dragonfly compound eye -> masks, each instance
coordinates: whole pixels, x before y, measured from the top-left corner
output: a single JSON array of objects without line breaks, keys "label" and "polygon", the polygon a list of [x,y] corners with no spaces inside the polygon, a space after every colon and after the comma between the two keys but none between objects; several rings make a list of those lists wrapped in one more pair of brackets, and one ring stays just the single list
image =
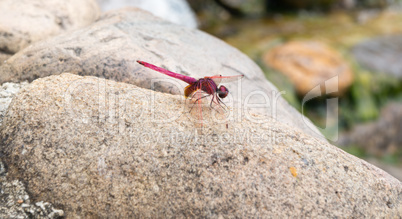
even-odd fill
[{"label": "dragonfly compound eye", "polygon": [[217,92],[220,98],[225,98],[228,94],[229,93],[228,89],[224,86],[221,86],[219,87]]}]

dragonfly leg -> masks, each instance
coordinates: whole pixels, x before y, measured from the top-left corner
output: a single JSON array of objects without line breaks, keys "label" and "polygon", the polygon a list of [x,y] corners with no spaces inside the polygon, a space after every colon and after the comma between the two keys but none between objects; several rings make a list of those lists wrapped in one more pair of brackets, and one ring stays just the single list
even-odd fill
[{"label": "dragonfly leg", "polygon": [[218,106],[223,107],[219,104],[219,98],[215,95],[213,95],[213,97],[210,103],[210,107],[219,113],[220,112],[216,109],[214,109],[216,108],[211,105],[214,103],[214,99],[217,99],[218,101],[215,101],[217,105],[220,105]]},{"label": "dragonfly leg", "polygon": [[192,93],[190,98],[188,99],[193,99],[194,97],[197,93],[197,91],[196,91]]},{"label": "dragonfly leg", "polygon": [[[207,97],[211,95],[208,94],[206,95],[205,95],[195,100],[195,102],[197,102],[202,99]],[[194,103],[189,112],[191,112],[195,104]],[[194,95],[190,98],[192,99],[194,96]]]},{"label": "dragonfly leg", "polygon": [[[210,107],[217,111],[218,113],[219,111],[212,106],[212,105],[214,101],[215,98],[216,100],[216,104],[220,106],[218,107],[221,107],[225,112],[227,111],[227,107],[225,103],[218,97],[215,95],[214,95],[210,104]],[[220,105],[222,104],[225,106]]]},{"label": "dragonfly leg", "polygon": [[216,95],[213,95],[210,105],[211,109],[212,107],[213,109],[212,104],[214,101]]},{"label": "dragonfly leg", "polygon": [[219,106],[220,106],[226,111],[228,107],[227,106],[221,99],[217,98],[218,102],[224,105],[224,108],[223,106],[219,104]]}]

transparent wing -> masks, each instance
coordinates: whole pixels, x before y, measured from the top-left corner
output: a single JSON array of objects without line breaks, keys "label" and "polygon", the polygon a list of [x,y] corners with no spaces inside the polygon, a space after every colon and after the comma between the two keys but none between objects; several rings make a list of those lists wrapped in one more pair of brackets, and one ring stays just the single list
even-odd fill
[{"label": "transparent wing", "polygon": [[243,75],[228,76],[216,75],[215,76],[207,77],[204,78],[209,78],[213,80],[217,86],[221,83],[226,83],[233,82],[239,80],[245,76]]}]

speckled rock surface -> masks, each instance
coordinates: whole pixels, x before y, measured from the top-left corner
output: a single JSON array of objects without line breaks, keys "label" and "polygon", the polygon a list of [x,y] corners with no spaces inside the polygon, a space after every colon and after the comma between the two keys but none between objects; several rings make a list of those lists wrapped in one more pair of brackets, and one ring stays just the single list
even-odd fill
[{"label": "speckled rock surface", "polygon": [[186,0],[98,0],[100,6],[102,11],[106,11],[119,9],[125,7],[137,7],[142,9],[148,11],[156,16],[160,17],[173,23],[179,24],[191,28],[197,28],[197,19],[195,14],[190,7]]},{"label": "speckled rock surface", "polygon": [[[41,77],[68,72],[81,75],[90,75],[133,84],[145,88],[151,88],[153,84],[155,90],[175,94],[183,92],[185,83],[145,68],[135,61],[140,59],[182,74],[189,75],[198,78],[220,74],[225,75],[232,75],[245,74],[241,84],[237,83],[226,84],[232,94],[228,99],[235,96],[240,98],[232,100],[236,104],[244,106],[246,114],[250,120],[266,122],[271,118],[298,128],[311,135],[323,138],[315,126],[292,107],[281,97],[281,93],[266,79],[261,70],[253,61],[239,51],[220,40],[203,32],[170,23],[139,9],[127,9],[107,13],[97,22],[87,28],[81,29],[67,35],[57,36],[51,39],[33,45],[10,58],[0,68],[0,82],[32,80]],[[253,116],[258,113],[265,114],[264,118]],[[162,78],[163,82],[157,81]]]},{"label": "speckled rock surface", "polygon": [[[50,203],[41,201],[32,204],[29,195],[26,191],[25,187],[21,181],[13,179],[7,179],[7,171],[2,161],[0,159],[0,218],[42,218],[46,219],[61,218],[64,214],[63,210],[55,209]],[[0,126],[4,116],[11,102],[13,97],[17,94],[20,89],[28,84],[27,82],[20,83],[4,83],[0,88]]]},{"label": "speckled rock surface", "polygon": [[398,218],[402,216],[402,183],[383,171],[325,142],[307,135],[281,123],[273,121],[269,123],[253,123],[243,118],[231,117],[238,115],[234,109],[229,121],[219,123],[216,119],[212,124],[208,118],[214,110],[205,110],[204,123],[200,133],[195,130],[195,123],[182,96],[160,93],[130,85],[92,77],[82,77],[71,74],[63,74],[37,80],[22,89],[14,99],[0,129],[1,143],[1,152],[8,167],[10,176],[26,182],[34,200],[46,200],[58,206],[62,206],[67,218],[82,217],[120,218],[135,217],[271,217],[275,218],[314,217]]},{"label": "speckled rock surface", "polygon": [[23,82],[21,83],[5,83],[0,86],[0,125],[7,110],[10,103],[11,103],[12,99],[15,95],[20,89],[22,87],[28,84],[27,82]]},{"label": "speckled rock surface", "polygon": [[90,24],[98,18],[100,14],[100,10],[96,0],[2,0],[0,3],[0,50],[9,54],[13,54],[33,43],[72,29],[76,29]]},{"label": "speckled rock surface", "polygon": [[61,218],[65,213],[61,210],[53,208],[52,204],[43,201],[35,203],[31,203],[30,196],[26,191],[25,187],[21,181],[17,180],[8,180],[6,176],[7,174],[4,164],[0,160],[0,218],[27,218],[48,219],[52,219]]}]

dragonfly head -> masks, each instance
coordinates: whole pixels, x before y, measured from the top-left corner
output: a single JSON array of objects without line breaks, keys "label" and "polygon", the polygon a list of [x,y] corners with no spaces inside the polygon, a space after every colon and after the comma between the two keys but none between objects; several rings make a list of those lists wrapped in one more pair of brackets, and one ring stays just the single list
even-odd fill
[{"label": "dragonfly head", "polygon": [[228,95],[229,91],[228,90],[225,86],[221,85],[218,89],[217,91],[218,95],[220,98],[224,98]]}]

